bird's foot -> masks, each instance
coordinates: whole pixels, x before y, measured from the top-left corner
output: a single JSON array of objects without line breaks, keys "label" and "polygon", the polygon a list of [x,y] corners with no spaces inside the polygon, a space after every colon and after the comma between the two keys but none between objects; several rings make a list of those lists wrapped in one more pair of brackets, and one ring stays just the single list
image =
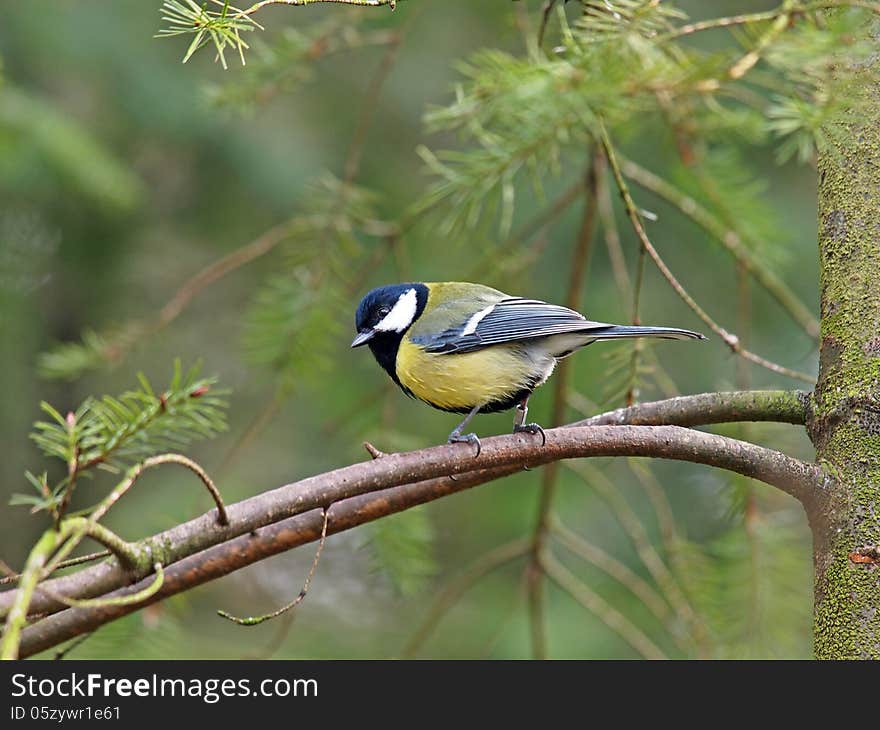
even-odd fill
[{"label": "bird's foot", "polygon": [[529,423],[524,425],[514,424],[513,433],[528,433],[534,435],[540,434],[542,441],[542,446],[546,445],[546,436],[543,428],[538,423]]},{"label": "bird's foot", "polygon": [[453,432],[448,439],[448,443],[466,443],[476,445],[476,451],[475,458],[479,457],[481,452],[481,443],[479,438],[475,433],[461,434]]}]

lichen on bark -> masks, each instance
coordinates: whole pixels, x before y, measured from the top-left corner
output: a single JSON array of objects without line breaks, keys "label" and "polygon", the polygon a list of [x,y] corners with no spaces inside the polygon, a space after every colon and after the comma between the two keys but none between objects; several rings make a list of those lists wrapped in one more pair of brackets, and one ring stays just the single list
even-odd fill
[{"label": "lichen on bark", "polygon": [[815,546],[815,653],[818,658],[880,658],[880,564],[851,562],[849,555],[867,545],[880,545],[880,99],[877,95],[876,62],[857,69],[864,95],[857,119],[846,126],[846,134],[835,136],[834,148],[820,155],[818,224],[821,302],[821,340],[819,377],[807,423],[820,463],[838,480],[835,492],[814,526]]}]

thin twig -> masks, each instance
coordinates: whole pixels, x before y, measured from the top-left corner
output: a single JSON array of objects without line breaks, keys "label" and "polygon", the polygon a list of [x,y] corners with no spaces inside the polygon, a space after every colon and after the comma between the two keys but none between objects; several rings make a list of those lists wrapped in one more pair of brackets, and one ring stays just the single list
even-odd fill
[{"label": "thin twig", "polygon": [[611,481],[599,470],[579,463],[567,462],[566,466],[581,477],[602,499],[608,506],[632,542],[640,559],[647,569],[669,603],[675,611],[690,627],[695,640],[698,645],[705,641],[706,631],[702,618],[698,615],[666,564],[655,549],[641,521]]},{"label": "thin twig", "polygon": [[778,16],[780,11],[775,10],[708,19],[681,26],[658,37],[656,42],[661,43],[695,33],[708,30],[734,27],[736,26],[773,20]]},{"label": "thin twig", "polygon": [[239,15],[248,16],[267,6],[272,5],[304,6],[319,3],[338,4],[367,7],[371,7],[388,6],[393,11],[396,7],[398,0],[261,0],[241,12]]},{"label": "thin twig", "polygon": [[744,245],[739,233],[725,224],[690,196],[645,168],[625,158],[620,158],[620,164],[623,174],[638,185],[670,203],[701,227],[723,246],[733,257],[785,310],[812,338],[818,337],[819,324],[817,319],[784,282],[762,263],[756,260],[751,251]]},{"label": "thin twig", "polygon": [[377,107],[382,88],[394,67],[400,50],[403,33],[402,31],[396,34],[388,44],[377,71],[373,74],[365,94],[365,98],[350,145],[344,167],[344,186],[351,186],[358,173],[363,150],[369,128]]},{"label": "thin twig", "polygon": [[[107,557],[111,554],[109,550],[103,550],[63,561],[56,566],[54,570],[57,571],[66,568],[75,566]],[[11,569],[8,569],[7,564],[0,560],[0,570],[7,574],[0,579],[0,586],[16,582],[22,576]]]},{"label": "thin twig", "polygon": [[147,334],[152,334],[171,323],[196,296],[207,287],[232,272],[272,251],[275,247],[289,236],[293,227],[293,221],[287,221],[269,229],[248,244],[231,252],[208,266],[187,280],[161,309],[157,318],[146,327]]},{"label": "thin twig", "polygon": [[[136,568],[138,550],[134,544],[127,542],[110,530],[97,522],[93,522],[83,517],[72,517],[65,519],[63,524],[66,529],[73,531],[78,531],[80,527],[84,534],[105,547],[109,552],[113,554],[122,566],[129,569]],[[53,567],[52,572],[58,569]]]},{"label": "thin twig", "polygon": [[[568,187],[546,207],[537,213],[535,217],[525,223],[502,243],[486,252],[470,271],[467,276],[472,280],[480,280],[489,275],[497,276],[515,273],[529,265],[540,256],[547,243],[539,241],[526,251],[516,256],[510,256],[509,252],[517,250],[520,246],[544,231],[550,226],[579,198],[584,189],[584,179],[580,176],[577,181]],[[503,256],[499,256],[499,252],[503,252]]]},{"label": "thin twig", "polygon": [[28,610],[35,589],[49,556],[58,544],[60,533],[52,529],[48,529],[31,550],[24,567],[12,605],[7,616],[3,634],[0,638],[0,659],[7,660],[19,658],[19,651],[21,634],[27,620]]},{"label": "thin twig", "polygon": [[[599,153],[600,159],[597,169],[597,182],[598,212],[617,290],[622,302],[627,303],[633,300],[632,286],[622,248],[611,196],[607,181],[608,167],[604,154]],[[633,357],[644,356],[650,360],[655,383],[663,394],[670,398],[679,392],[674,382],[662,366],[654,351],[650,348],[643,348],[641,340],[637,340],[634,345]],[[641,247],[637,272],[643,275],[644,267]],[[630,392],[626,393],[626,399],[630,400]]]},{"label": "thin twig", "polygon": [[272,612],[256,617],[237,617],[223,610],[217,610],[218,615],[242,626],[254,626],[275,618],[294,608],[303,601],[307,594],[314,576],[325,544],[329,515],[329,508],[322,509],[323,521],[320,540],[310,569],[307,575],[302,588],[297,597],[287,604]]},{"label": "thin twig", "polygon": [[[743,25],[770,21],[775,19],[785,12],[785,6],[781,5],[774,10],[709,19],[684,25],[661,35],[657,38],[657,42],[661,43],[695,33],[710,30],[728,28]],[[868,9],[876,13],[880,13],[880,4],[866,0],[822,0],[818,2],[806,3],[802,5],[796,4],[792,7],[790,13],[795,14],[807,13],[818,10],[843,7],[856,7]]]},{"label": "thin twig", "polygon": [[[101,520],[117,501],[123,497],[134,485],[142,474],[148,469],[168,463],[177,463],[193,471],[202,481],[210,493],[216,504],[218,513],[217,521],[223,526],[229,525],[229,518],[221,496],[206,472],[196,463],[187,457],[171,453],[150,457],[128,469],[123,479],[94,509],[87,518],[73,527],[71,536],[58,548],[42,575],[48,575],[55,571],[64,559],[72,552],[95,525]],[[132,563],[138,563],[137,558],[132,558]],[[133,548],[138,546],[132,543]]]},{"label": "thin twig", "polygon": [[767,31],[760,37],[754,47],[737,61],[728,71],[728,78],[735,80],[740,79],[752,68],[758,63],[762,54],[788,26],[791,20],[793,11],[797,9],[797,0],[784,0],[778,16]]},{"label": "thin twig", "polygon": [[598,209],[600,221],[612,270],[617,288],[622,300],[626,302],[632,300],[631,284],[621,243],[609,187],[607,180],[607,162],[603,156],[602,161],[597,170],[597,185]]},{"label": "thin twig", "polygon": [[544,568],[549,578],[578,603],[595,616],[616,633],[646,659],[664,659],[668,658],[660,648],[626,617],[580,580],[551,555],[544,556]]},{"label": "thin twig", "polygon": [[401,657],[410,658],[414,656],[429,637],[446,614],[470,588],[486,575],[522,556],[527,554],[530,544],[527,539],[519,539],[498,546],[481,556],[437,593],[436,597],[428,609],[424,618],[401,651]]},{"label": "thin twig", "polygon": [[642,245],[654,262],[658,269],[673,289],[685,303],[734,353],[778,374],[813,384],[816,380],[809,375],[774,363],[745,349],[735,334],[729,332],[716,323],[683,287],[663,260],[647,236],[638,211],[619,166],[616,155],[604,125],[600,124],[600,137],[632,225]]},{"label": "thin twig", "polygon": [[670,607],[661,595],[649,583],[623,563],[597,546],[592,544],[565,526],[559,519],[554,520],[552,532],[559,542],[576,555],[613,578],[641,601],[662,624],[667,626],[671,617]]},{"label": "thin twig", "polygon": [[542,15],[537,37],[537,45],[540,49],[542,47],[545,33],[549,20],[550,14],[557,1],[558,0],[546,0],[542,10]]},{"label": "thin twig", "polygon": [[41,585],[37,586],[36,590],[42,592],[69,607],[99,609],[104,608],[133,606],[144,602],[154,595],[161,589],[164,582],[164,567],[159,561],[152,565],[155,576],[150,584],[135,593],[125,595],[86,599],[76,599],[60,595]]},{"label": "thin twig", "polygon": [[378,449],[372,444],[370,442],[364,441],[364,448],[374,460],[385,456],[385,453]]}]

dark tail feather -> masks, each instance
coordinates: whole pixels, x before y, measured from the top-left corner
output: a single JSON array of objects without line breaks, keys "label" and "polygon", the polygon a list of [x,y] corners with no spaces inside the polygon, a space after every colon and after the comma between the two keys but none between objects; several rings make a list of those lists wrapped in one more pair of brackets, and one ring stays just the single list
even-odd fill
[{"label": "dark tail feather", "polygon": [[589,334],[599,340],[608,340],[622,338],[650,337],[672,339],[696,339],[705,340],[705,336],[699,333],[685,329],[665,327],[633,326],[623,325],[609,325],[609,326],[590,331]]}]

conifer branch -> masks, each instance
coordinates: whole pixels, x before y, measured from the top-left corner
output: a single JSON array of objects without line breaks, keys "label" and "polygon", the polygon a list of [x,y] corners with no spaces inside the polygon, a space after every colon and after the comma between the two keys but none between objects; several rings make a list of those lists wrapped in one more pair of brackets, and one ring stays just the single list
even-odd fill
[{"label": "conifer branch", "polygon": [[643,188],[672,204],[701,227],[723,246],[740,265],[779,303],[810,337],[818,338],[819,324],[817,319],[787,285],[766,266],[756,259],[747,247],[737,231],[728,227],[708,210],[691,197],[660,177],[634,162],[625,158],[620,158],[620,167],[625,176]]},{"label": "conifer branch", "polygon": [[752,362],[776,373],[812,384],[816,381],[812,376],[777,364],[753,353],[742,346],[738,337],[718,325],[694,299],[681,284],[663,260],[649,239],[642,223],[639,211],[632,198],[620,168],[615,151],[604,125],[600,125],[600,139],[607,156],[631,223],[644,249],[654,262],[658,269],[676,293],[695,314],[736,354]]}]

